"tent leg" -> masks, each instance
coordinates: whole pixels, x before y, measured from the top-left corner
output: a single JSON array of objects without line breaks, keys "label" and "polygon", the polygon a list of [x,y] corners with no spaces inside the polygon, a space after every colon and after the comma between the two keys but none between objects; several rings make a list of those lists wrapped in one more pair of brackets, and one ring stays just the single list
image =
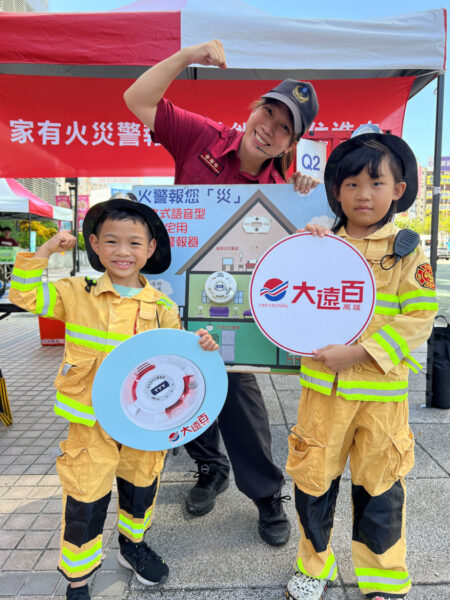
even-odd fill
[{"label": "tent leg", "polygon": [[76,243],[73,249],[73,267],[71,272],[71,276],[75,276],[77,272],[79,272],[78,240],[78,178],[66,178],[66,181],[69,185],[69,190],[71,201],[71,205],[74,211],[74,223],[73,234],[76,239]]},{"label": "tent leg", "polygon": [[[438,230],[439,224],[439,211],[441,191],[440,186],[441,161],[442,145],[443,113],[444,91],[444,74],[438,75],[437,84],[436,117],[435,130],[435,141],[434,156],[433,179],[432,211],[431,216],[431,236],[430,259],[433,274],[436,280],[437,258]],[[427,349],[426,399],[426,407],[432,407],[433,389],[432,380],[433,366],[434,330],[428,340]]]}]

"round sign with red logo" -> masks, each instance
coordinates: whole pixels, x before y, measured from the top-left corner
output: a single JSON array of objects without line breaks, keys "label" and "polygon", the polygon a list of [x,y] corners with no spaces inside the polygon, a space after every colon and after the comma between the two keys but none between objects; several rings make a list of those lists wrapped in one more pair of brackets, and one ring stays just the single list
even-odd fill
[{"label": "round sign with red logo", "polygon": [[93,383],[92,400],[95,415],[103,429],[116,441],[130,447],[142,450],[163,450],[186,444],[202,434],[214,421],[222,408],[226,397],[228,381],[225,366],[219,353],[204,351],[199,345],[199,337],[191,332],[169,329],[157,329],[140,333],[123,342],[108,355],[99,367]]},{"label": "round sign with red logo", "polygon": [[266,251],[255,267],[251,278],[249,294],[252,314],[261,332],[278,347],[290,353],[309,356],[316,350],[330,344],[350,344],[358,339],[371,320],[375,306],[376,290],[374,275],[364,256],[352,245],[342,238],[330,234],[320,238],[307,232],[292,235],[279,241]]}]

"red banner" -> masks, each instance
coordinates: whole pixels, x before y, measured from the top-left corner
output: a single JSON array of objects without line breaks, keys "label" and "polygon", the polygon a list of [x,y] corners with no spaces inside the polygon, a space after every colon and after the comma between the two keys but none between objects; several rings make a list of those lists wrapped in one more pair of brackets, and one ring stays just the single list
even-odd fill
[{"label": "red banner", "polygon": [[[148,128],[142,125],[127,108],[123,100],[123,92],[131,85],[131,80],[59,77],[0,75],[0,177],[142,176],[165,176],[173,174],[173,160],[162,147],[153,143]],[[333,145],[350,135],[359,125],[370,121],[395,134],[401,135],[405,108],[414,77],[380,79],[324,80],[314,81],[320,105],[320,111],[310,130],[314,139],[327,139]],[[207,116],[242,131],[249,113],[249,106],[255,99],[275,85],[276,81],[208,81],[176,80],[171,86],[166,96],[180,106]]]}]

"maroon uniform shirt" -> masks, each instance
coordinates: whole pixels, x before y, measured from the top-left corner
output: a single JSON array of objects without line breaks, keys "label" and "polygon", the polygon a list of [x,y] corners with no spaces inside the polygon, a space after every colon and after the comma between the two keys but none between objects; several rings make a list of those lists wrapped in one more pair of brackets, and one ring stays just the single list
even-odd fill
[{"label": "maroon uniform shirt", "polygon": [[158,103],[152,140],[161,143],[170,153],[175,161],[175,184],[255,184],[284,183],[283,179],[274,166],[272,158],[268,160],[260,173],[256,176],[240,171],[241,162],[238,153],[239,145],[244,134],[229,128],[206,117],[187,111],[176,106],[166,99],[162,99]]}]

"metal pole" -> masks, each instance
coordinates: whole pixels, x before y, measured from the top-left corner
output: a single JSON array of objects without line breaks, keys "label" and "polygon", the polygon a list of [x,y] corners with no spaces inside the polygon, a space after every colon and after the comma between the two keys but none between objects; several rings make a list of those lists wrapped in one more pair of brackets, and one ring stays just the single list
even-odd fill
[{"label": "metal pole", "polygon": [[78,233],[78,178],[75,178],[75,230],[76,244],[74,248],[75,254],[75,260],[76,270],[79,274],[80,269],[79,262],[79,256]]},{"label": "metal pole", "polygon": [[71,272],[71,276],[75,276],[76,273],[79,272],[78,240],[78,178],[70,178],[70,180],[66,179],[69,184],[69,190],[71,199],[71,203],[74,213],[74,217],[73,234],[77,240],[73,250],[73,267]]},{"label": "metal pole", "polygon": [[[435,130],[435,138],[432,198],[430,261],[435,280],[436,278],[439,217],[439,212],[441,191],[440,186],[441,163],[442,143],[443,115],[444,91],[444,74],[438,75],[437,84],[436,117]],[[426,397],[426,407],[431,407],[432,403],[433,393],[432,379],[433,363],[434,330],[428,340],[427,351]]]}]

